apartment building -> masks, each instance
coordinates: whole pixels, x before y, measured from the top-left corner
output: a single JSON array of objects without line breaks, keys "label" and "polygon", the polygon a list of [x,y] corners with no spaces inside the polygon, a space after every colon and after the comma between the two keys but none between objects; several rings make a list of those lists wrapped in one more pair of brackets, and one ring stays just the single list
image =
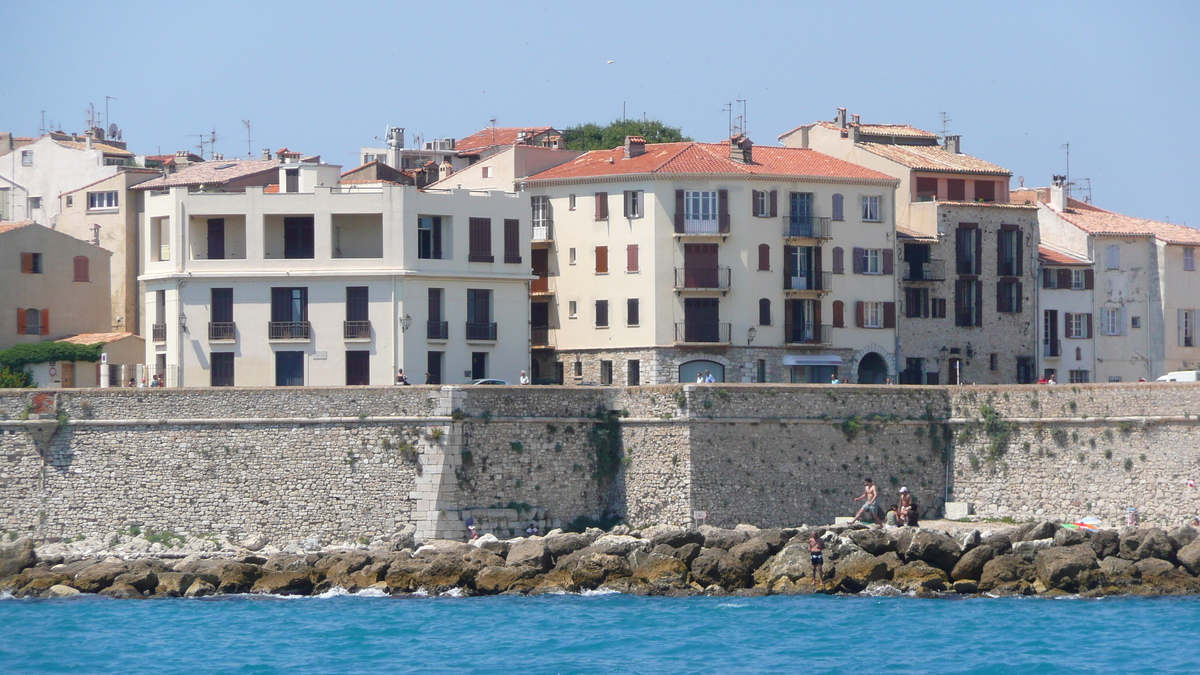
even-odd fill
[{"label": "apartment building", "polygon": [[834,376],[849,381],[882,383],[895,374],[894,194],[896,179],[807,149],[756,147],[742,135],[723,143],[652,143],[630,136],[622,148],[587,153],[519,181],[533,218],[532,363],[534,378],[571,383],[631,385],[697,381],[702,375],[729,382],[829,382]]},{"label": "apartment building", "polygon": [[301,160],[296,153],[283,153],[277,165],[262,171],[262,160],[246,161],[247,166],[211,167],[235,177],[218,190],[179,184],[186,171],[167,177],[167,189],[147,192],[143,216],[145,311],[152,323],[146,361],[166,374],[169,386],[299,386],[391,384],[399,367],[415,382],[458,383],[489,377],[514,380],[528,365],[529,212],[513,193],[460,190],[426,191],[387,182],[339,184],[339,166]]},{"label": "apartment building", "polygon": [[901,304],[897,322],[902,383],[985,383],[1030,382],[1036,380],[1038,221],[1036,206],[1009,204],[1009,170],[962,152],[960,136],[945,137],[904,124],[865,124],[839,107],[834,120],[803,125],[779,137],[786,146],[813,149],[893,177],[899,181],[896,196],[896,257],[904,269],[897,279]]},{"label": "apartment building", "polygon": [[54,226],[60,207],[59,195],[114,175],[135,163],[135,155],[126,149],[124,141],[105,140],[103,129],[96,128],[81,136],[56,132],[49,133],[35,139],[10,144],[11,150],[1,145],[7,152],[0,153],[0,220],[20,221],[31,220],[45,226]]},{"label": "apartment building", "polygon": [[[1094,319],[1095,272],[1092,261],[1069,252],[1044,245],[1039,247],[1040,284],[1038,294],[1038,302],[1041,318],[1038,324],[1040,349],[1038,370],[1041,379],[1058,382],[1085,383],[1094,381],[1096,362],[1095,336],[1098,329],[1116,335],[1117,323],[1100,327]],[[1103,318],[1111,321],[1120,317],[1107,314]]]}]

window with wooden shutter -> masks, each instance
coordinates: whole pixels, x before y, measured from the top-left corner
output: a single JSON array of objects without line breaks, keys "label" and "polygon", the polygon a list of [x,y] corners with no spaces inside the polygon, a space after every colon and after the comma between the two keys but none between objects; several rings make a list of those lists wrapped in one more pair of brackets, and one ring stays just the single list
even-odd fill
[{"label": "window with wooden shutter", "polygon": [[504,245],[505,251],[504,258],[504,262],[512,264],[520,263],[522,259],[520,252],[521,241],[520,240],[520,221],[517,219],[504,219]]},{"label": "window with wooden shutter", "polygon": [[595,270],[597,274],[604,274],[608,273],[608,267],[607,246],[597,246],[595,249]]},{"label": "window with wooden shutter", "polygon": [[856,301],[856,326],[862,329],[865,325],[865,302],[860,300],[861,301]]},{"label": "window with wooden shutter", "polygon": [[42,258],[42,253],[21,253],[21,269],[22,273],[35,274],[39,274],[43,273]]},{"label": "window with wooden shutter", "polygon": [[770,300],[766,298],[759,299],[759,325],[767,326],[771,325],[771,304]]},{"label": "window with wooden shutter", "polygon": [[1085,338],[1091,339],[1093,336],[1093,316],[1090,312],[1085,315]]},{"label": "window with wooden shutter", "polygon": [[627,272],[637,272],[639,269],[639,246],[636,244],[631,244],[627,246]]},{"label": "window with wooden shutter", "polygon": [[20,336],[26,333],[26,310],[22,308],[17,308],[17,332]]},{"label": "window with wooden shutter", "polygon": [[595,221],[608,220],[608,196],[607,192],[597,192],[595,195]]},{"label": "window with wooden shutter", "polygon": [[883,328],[894,328],[896,323],[895,302],[883,302]]},{"label": "window with wooden shutter", "polygon": [[854,247],[852,250],[852,268],[854,274],[863,274],[865,265],[865,249],[860,247]]},{"label": "window with wooden shutter", "polygon": [[894,253],[892,249],[882,249],[882,274],[887,275],[893,275],[894,266],[893,257]]},{"label": "window with wooden shutter", "polygon": [[722,233],[729,233],[731,219],[730,217],[728,203],[728,189],[719,189],[718,194],[719,231]]},{"label": "window with wooden shutter", "polygon": [[771,190],[769,195],[770,217],[778,217],[778,190]]},{"label": "window with wooden shutter", "polygon": [[492,254],[491,237],[491,218],[469,218],[469,262],[493,262],[494,258]]},{"label": "window with wooden shutter", "polygon": [[685,215],[686,211],[685,196],[685,191],[678,188],[675,192],[675,202],[674,229],[676,233],[683,233],[685,230]]},{"label": "window with wooden shutter", "polygon": [[764,191],[752,190],[752,197],[751,201],[752,213],[751,212],[752,217],[762,217],[767,215],[767,210],[764,206],[766,197]]},{"label": "window with wooden shutter", "polygon": [[844,251],[842,247],[834,247],[832,251],[832,274],[844,274],[844,259],[843,261]]},{"label": "window with wooden shutter", "polygon": [[[40,335],[49,335],[49,309],[42,309],[40,315],[41,322],[40,327]],[[1089,326],[1090,324],[1090,314],[1089,316]]]},{"label": "window with wooden shutter", "polygon": [[74,282],[89,282],[89,259],[85,256],[76,256],[73,261],[74,275]]},{"label": "window with wooden shutter", "polygon": [[1091,269],[1087,269],[1084,274],[1085,278],[1085,289],[1090,290],[1094,289],[1094,271]]},{"label": "window with wooden shutter", "polygon": [[759,245],[758,250],[758,271],[770,271],[770,246],[765,243]]},{"label": "window with wooden shutter", "polygon": [[844,221],[844,199],[843,194],[835,193],[832,198],[832,221]]},{"label": "window with wooden shutter", "polygon": [[832,325],[836,328],[844,328],[844,302],[840,300],[835,300],[832,304]]}]

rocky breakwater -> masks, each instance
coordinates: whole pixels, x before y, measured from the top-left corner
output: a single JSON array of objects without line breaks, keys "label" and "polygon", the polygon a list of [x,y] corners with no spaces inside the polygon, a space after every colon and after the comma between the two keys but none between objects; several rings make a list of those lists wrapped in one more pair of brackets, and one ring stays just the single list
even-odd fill
[{"label": "rocky breakwater", "polygon": [[248,550],[193,554],[180,559],[67,556],[48,548],[44,555],[28,539],[0,546],[0,589],[19,597],[61,597],[90,592],[116,598],[191,597],[236,593],[315,595],[336,589],[392,594],[533,594],[603,590],[644,595],[858,593],[934,596],[950,594],[1026,595],[1141,595],[1200,594],[1200,532],[1190,527],[1078,531],[1047,522],[989,531],[836,527],[816,529],[825,544],[824,579],[812,581],[807,541],[813,528],[760,529],[745,525],[732,529],[656,526],[634,532],[622,525],[607,533],[593,528],[579,534],[555,530],[547,535],[501,541],[490,535],[471,542],[398,540],[369,547],[267,553]]}]

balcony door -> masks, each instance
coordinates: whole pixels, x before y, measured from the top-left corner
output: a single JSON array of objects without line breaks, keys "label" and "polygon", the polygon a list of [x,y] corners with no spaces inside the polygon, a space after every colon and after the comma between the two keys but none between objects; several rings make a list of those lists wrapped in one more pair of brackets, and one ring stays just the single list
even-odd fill
[{"label": "balcony door", "polygon": [[718,245],[714,243],[684,244],[685,288],[718,288]]},{"label": "balcony door", "polygon": [[720,341],[719,298],[690,298],[685,300],[684,312],[685,318],[685,342],[716,342]]},{"label": "balcony door", "polygon": [[819,325],[819,311],[820,307],[817,301],[805,299],[806,300],[787,300],[785,306],[785,341],[789,343],[810,343],[816,341],[816,332]]},{"label": "balcony door", "polygon": [[304,386],[304,351],[277,351],[275,355],[276,377],[276,386]]},{"label": "balcony door", "polygon": [[789,196],[790,215],[789,234],[793,236],[812,236],[813,193],[791,192]]},{"label": "balcony door", "polygon": [[795,247],[789,246],[785,247],[786,255],[786,269],[788,284],[786,288],[792,290],[820,290],[819,285],[820,259],[819,249],[806,246]]}]

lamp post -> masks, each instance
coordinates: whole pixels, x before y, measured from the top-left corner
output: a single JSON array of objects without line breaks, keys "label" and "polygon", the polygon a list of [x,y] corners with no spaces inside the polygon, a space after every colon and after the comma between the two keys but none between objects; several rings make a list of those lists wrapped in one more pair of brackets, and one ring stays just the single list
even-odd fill
[{"label": "lamp post", "polygon": [[756,337],[757,332],[755,327],[751,326],[747,332],[747,346],[751,345]]},{"label": "lamp post", "polygon": [[410,327],[413,320],[411,316],[407,313],[402,317],[401,322],[402,332],[406,332]]}]

